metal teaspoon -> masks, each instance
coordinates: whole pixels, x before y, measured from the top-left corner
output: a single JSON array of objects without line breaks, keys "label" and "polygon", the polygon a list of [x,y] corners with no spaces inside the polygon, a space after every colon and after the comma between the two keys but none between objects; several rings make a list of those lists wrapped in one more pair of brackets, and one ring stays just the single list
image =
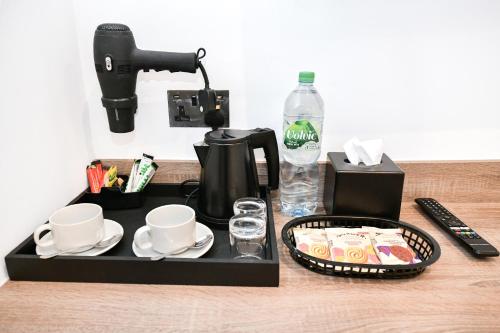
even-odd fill
[{"label": "metal teaspoon", "polygon": [[43,259],[47,259],[64,254],[69,253],[76,253],[84,251],[87,248],[104,248],[109,246],[118,240],[121,239],[122,235],[121,234],[117,234],[107,239],[105,239],[97,243],[92,246],[84,246],[57,252],[51,254],[45,255],[41,255],[40,258]]},{"label": "metal teaspoon", "polygon": [[157,261],[165,258],[171,255],[180,251],[185,250],[196,248],[201,248],[205,246],[213,239],[213,235],[209,234],[208,234],[194,243],[194,245],[189,247],[185,247],[171,251],[167,253],[163,253],[159,255],[149,258],[153,261]]}]

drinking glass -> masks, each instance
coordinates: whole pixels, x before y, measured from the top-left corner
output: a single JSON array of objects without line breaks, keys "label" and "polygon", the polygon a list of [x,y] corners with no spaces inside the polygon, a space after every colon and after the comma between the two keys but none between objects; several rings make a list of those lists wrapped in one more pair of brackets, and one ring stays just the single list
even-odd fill
[{"label": "drinking glass", "polygon": [[257,259],[265,259],[266,229],[266,219],[261,215],[256,215],[249,213],[244,214],[238,214],[232,217],[229,222],[229,229],[231,252],[232,256],[236,259],[248,258]]},{"label": "drinking glass", "polygon": [[233,210],[235,215],[242,214],[251,214],[261,216],[265,219],[267,218],[266,205],[265,201],[259,198],[251,197],[244,197],[236,200],[233,206]]}]

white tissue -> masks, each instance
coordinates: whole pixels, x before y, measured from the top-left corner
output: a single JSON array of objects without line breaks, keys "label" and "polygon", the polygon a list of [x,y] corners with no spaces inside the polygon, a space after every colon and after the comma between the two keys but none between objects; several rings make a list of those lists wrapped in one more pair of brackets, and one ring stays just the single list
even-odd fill
[{"label": "white tissue", "polygon": [[358,153],[355,146],[359,145],[361,143],[357,137],[353,137],[345,143],[343,147],[348,159],[351,164],[358,165],[360,161]]},{"label": "white tissue", "polygon": [[380,164],[382,159],[383,151],[383,140],[379,139],[360,141],[355,137],[345,143],[344,149],[348,158],[351,163],[355,165],[359,165],[359,162],[363,162],[367,166],[372,166]]}]

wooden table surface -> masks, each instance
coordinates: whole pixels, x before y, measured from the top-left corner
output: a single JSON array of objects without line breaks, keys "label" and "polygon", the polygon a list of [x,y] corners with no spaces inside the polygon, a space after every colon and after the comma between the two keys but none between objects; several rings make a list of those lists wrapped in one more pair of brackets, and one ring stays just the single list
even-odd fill
[{"label": "wooden table surface", "polygon": [[[0,289],[0,332],[159,332],[163,331],[182,332],[198,331],[203,332],[303,332],[360,331],[381,332],[389,331],[422,332],[429,331],[500,332],[500,258],[479,260],[473,258],[419,212],[414,202],[403,202],[401,219],[428,231],[441,245],[443,256],[420,276],[405,280],[370,280],[323,276],[304,269],[291,259],[280,239],[278,243],[280,254],[280,286],[275,288],[138,285],[72,283],[8,282]],[[500,203],[474,202],[441,202],[500,249]],[[276,235],[280,238],[281,228],[288,219],[281,216],[275,206]]]}]

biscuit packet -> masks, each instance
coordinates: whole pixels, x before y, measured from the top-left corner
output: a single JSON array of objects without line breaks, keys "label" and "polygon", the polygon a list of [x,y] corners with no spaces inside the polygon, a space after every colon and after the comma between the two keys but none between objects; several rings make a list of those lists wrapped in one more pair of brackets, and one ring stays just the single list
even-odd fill
[{"label": "biscuit packet", "polygon": [[326,237],[326,233],[324,229],[306,228],[293,228],[294,237],[295,237],[296,248],[301,251],[309,255],[320,259],[329,260],[330,258],[330,252],[328,246],[328,242]]},{"label": "biscuit packet", "polygon": [[391,265],[412,264],[421,262],[421,261],[412,249],[407,243],[402,236],[402,232],[399,228],[391,229],[384,229],[372,227],[362,227],[369,231],[371,236],[373,245],[378,256],[382,264],[387,265]]},{"label": "biscuit packet", "polygon": [[332,261],[341,262],[363,264],[381,264],[376,254],[371,241],[369,231],[358,228],[325,228],[326,232]]}]

